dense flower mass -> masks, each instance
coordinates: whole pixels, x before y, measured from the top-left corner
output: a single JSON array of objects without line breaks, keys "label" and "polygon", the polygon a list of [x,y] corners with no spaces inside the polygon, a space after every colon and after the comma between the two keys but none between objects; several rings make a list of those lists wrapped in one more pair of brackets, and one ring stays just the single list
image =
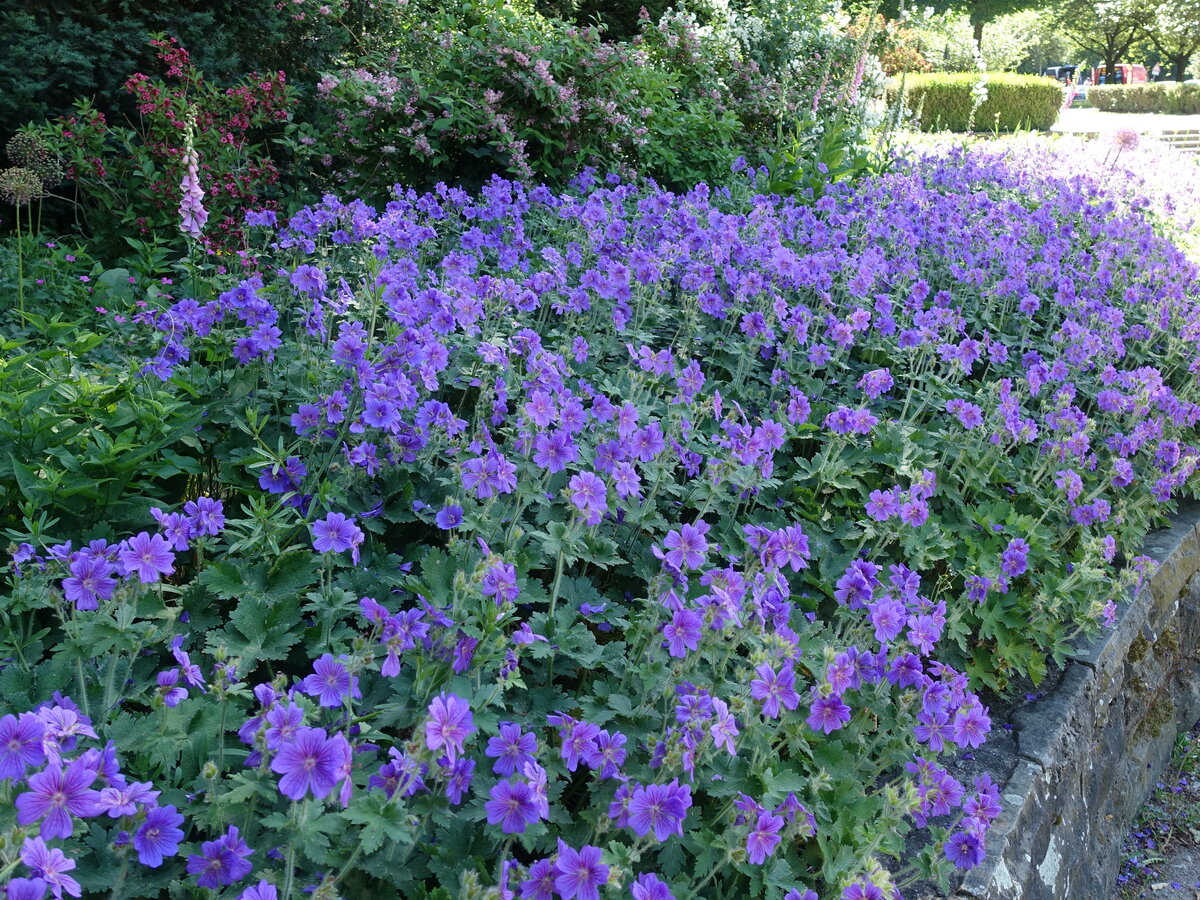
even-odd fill
[{"label": "dense flower mass", "polygon": [[[380,209],[330,196],[283,222],[251,217],[261,266],[139,316],[137,340],[156,343],[144,376],[245,398],[213,406],[190,437],[221,454],[219,494],[152,511],[158,530],[84,545],[18,546],[19,580],[77,649],[81,632],[120,650],[111,668],[63,667],[90,692],[85,712],[60,702],[0,719],[0,776],[13,782],[18,823],[49,843],[113,820],[109,842],[131,845],[143,870],[250,897],[494,892],[531,898],[786,896],[896,897],[898,886],[874,856],[901,853],[907,828],[927,829],[936,846],[920,862],[935,873],[979,865],[1001,793],[989,777],[963,783],[938,755],[982,746],[994,726],[977,686],[1003,687],[1016,671],[1037,678],[1075,632],[1109,620],[1123,591],[1150,571],[1131,551],[1172,497],[1198,488],[1200,325],[1196,270],[1141,207],[1095,178],[1057,179],[988,150],[925,158],[803,200],[758,192],[768,176],[749,167],[732,186],[675,192],[586,173],[563,193],[493,179],[477,196],[445,185],[423,195],[401,189]],[[76,745],[98,733],[132,743],[150,715],[166,749],[137,749],[138,766],[191,773],[157,792]],[[38,880],[66,870],[56,858],[20,874]]]}]

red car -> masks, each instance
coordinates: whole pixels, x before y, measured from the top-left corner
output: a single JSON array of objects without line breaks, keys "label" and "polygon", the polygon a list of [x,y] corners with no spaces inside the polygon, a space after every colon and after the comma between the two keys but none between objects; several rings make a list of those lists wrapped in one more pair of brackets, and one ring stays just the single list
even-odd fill
[{"label": "red car", "polygon": [[1118,64],[1114,67],[1115,71],[1113,77],[1108,77],[1106,66],[1098,66],[1093,68],[1090,78],[1090,83],[1094,85],[1101,84],[1127,84],[1146,83],[1150,80],[1145,66],[1137,64]]}]

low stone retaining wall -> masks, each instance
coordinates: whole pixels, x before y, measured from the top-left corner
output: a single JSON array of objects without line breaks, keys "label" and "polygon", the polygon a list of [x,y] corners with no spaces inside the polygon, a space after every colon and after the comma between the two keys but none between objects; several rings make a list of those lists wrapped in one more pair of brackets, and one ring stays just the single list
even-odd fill
[{"label": "low stone retaining wall", "polygon": [[1001,784],[1004,811],[989,833],[986,862],[970,872],[950,896],[975,900],[1105,900],[1112,895],[1121,860],[1121,846],[1135,815],[1171,757],[1175,737],[1200,719],[1200,506],[1184,503],[1169,527],[1150,536],[1143,551],[1162,565],[1138,600],[1124,605],[1114,626],[1072,656],[1052,690],[1015,710],[1010,728],[996,729],[997,744],[981,762]]}]

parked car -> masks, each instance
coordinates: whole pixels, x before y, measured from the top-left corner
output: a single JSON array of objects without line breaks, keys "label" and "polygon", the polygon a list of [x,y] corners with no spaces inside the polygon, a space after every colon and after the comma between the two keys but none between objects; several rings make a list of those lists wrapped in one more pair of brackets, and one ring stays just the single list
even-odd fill
[{"label": "parked car", "polygon": [[1053,78],[1065,84],[1069,84],[1075,81],[1076,72],[1078,68],[1076,65],[1060,65],[1046,68],[1044,72],[1044,76]]},{"label": "parked car", "polygon": [[1106,65],[1097,66],[1092,70],[1090,83],[1095,85],[1106,84],[1127,84],[1148,83],[1149,79],[1145,65],[1121,63],[1116,65],[1112,74],[1108,73]]}]

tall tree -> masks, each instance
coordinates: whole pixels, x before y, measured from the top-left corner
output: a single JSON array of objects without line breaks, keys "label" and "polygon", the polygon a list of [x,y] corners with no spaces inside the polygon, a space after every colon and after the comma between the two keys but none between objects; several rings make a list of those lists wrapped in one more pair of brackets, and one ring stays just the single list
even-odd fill
[{"label": "tall tree", "polygon": [[1166,63],[1170,65],[1172,78],[1181,82],[1193,55],[1200,51],[1200,0],[1172,0],[1155,5],[1153,16],[1145,24],[1145,33]]},{"label": "tall tree", "polygon": [[1126,61],[1127,54],[1141,40],[1145,39],[1145,25],[1153,14],[1153,4],[1147,0],[1066,0],[1058,10],[1057,25],[1063,34],[1090,57],[1103,59],[1108,74],[1114,72],[1117,64]]}]

